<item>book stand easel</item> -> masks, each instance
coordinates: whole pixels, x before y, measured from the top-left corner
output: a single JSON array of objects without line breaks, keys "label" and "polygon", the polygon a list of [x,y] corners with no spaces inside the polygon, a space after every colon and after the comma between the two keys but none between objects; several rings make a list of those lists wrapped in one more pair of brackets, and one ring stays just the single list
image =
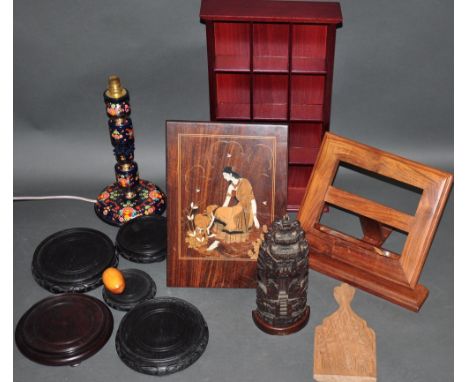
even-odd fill
[{"label": "book stand easel", "polygon": [[[335,135],[328,132],[324,138],[313,173],[309,181],[298,215],[310,245],[309,266],[318,271],[346,282],[411,310],[418,311],[428,295],[428,289],[422,285],[418,281],[453,182],[453,175]],[[422,189],[422,194],[414,216],[408,214],[332,186],[338,167],[343,163]],[[321,213],[327,204],[343,209],[359,216],[364,235],[361,240],[331,229],[320,224]],[[384,249],[382,245],[394,229],[407,233],[407,240],[400,255]]]}]

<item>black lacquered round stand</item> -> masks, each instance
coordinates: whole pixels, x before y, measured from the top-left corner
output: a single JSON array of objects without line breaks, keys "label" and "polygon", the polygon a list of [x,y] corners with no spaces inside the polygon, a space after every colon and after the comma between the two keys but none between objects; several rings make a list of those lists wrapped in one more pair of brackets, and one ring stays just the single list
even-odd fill
[{"label": "black lacquered round stand", "polygon": [[111,308],[122,311],[128,311],[130,310],[140,303],[150,299],[154,297],[156,293],[156,285],[154,281],[146,272],[136,269],[125,269],[121,271],[125,280],[125,291],[121,294],[114,294],[110,292],[103,286],[102,295],[104,300]]},{"label": "black lacquered round stand", "polygon": [[209,334],[207,325],[199,310],[191,304],[181,299],[165,297],[146,301],[138,305],[124,316],[120,324],[116,337],[116,347],[118,355],[127,366],[141,373],[160,376],[175,373],[188,367],[196,361],[202,354],[207,346]]},{"label": "black lacquered round stand", "polygon": [[118,259],[113,242],[102,232],[88,228],[73,228],[58,232],[48,237],[41,242],[34,253],[32,264],[32,273],[37,283],[52,293],[75,292],[85,292],[96,288],[102,284],[102,273],[106,268],[118,266]]},{"label": "black lacquered round stand", "polygon": [[167,225],[166,218],[161,216],[154,215],[139,217],[128,222],[120,228],[116,238],[116,248],[119,254],[130,261],[138,263],[149,263],[162,261],[166,258],[167,238]]}]

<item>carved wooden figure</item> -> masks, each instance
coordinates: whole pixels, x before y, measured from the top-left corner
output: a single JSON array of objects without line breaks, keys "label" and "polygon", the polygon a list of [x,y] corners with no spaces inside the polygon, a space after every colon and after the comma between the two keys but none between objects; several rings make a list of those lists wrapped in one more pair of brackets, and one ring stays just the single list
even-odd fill
[{"label": "carved wooden figure", "polygon": [[275,221],[265,235],[265,239],[261,245],[257,263],[257,275],[258,279],[257,290],[257,309],[252,314],[255,324],[262,330],[270,334],[284,335],[296,332],[304,327],[308,323],[310,309],[307,304],[308,270],[308,246],[304,233],[297,220],[291,221],[287,214],[280,220]]},{"label": "carved wooden figure", "polygon": [[339,305],[339,309],[323,320],[322,324],[316,327],[314,345],[314,379],[319,382],[373,382],[377,380],[376,356],[376,336],[374,331],[367,326],[367,322],[358,316],[352,309],[350,305],[355,293],[355,289],[344,283],[334,289],[334,296]]},{"label": "carved wooden figure", "polygon": [[[453,175],[327,132],[322,144],[317,161],[298,214],[298,219],[304,228],[310,247],[309,264],[311,268],[341,280],[414,311],[418,311],[428,295],[428,289],[418,283],[421,273],[453,182]],[[347,164],[416,188],[422,191],[415,215],[411,215],[333,186],[333,181],[340,164]],[[322,211],[328,204],[359,216],[364,235],[361,240],[329,228],[320,223]],[[404,247],[400,255],[385,249],[381,246],[394,229],[408,234]]]}]

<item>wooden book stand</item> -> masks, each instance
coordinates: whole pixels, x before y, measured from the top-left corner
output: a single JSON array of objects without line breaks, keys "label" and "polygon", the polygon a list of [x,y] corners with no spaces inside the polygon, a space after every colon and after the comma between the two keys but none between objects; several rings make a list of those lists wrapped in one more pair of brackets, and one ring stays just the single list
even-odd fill
[{"label": "wooden book stand", "polygon": [[[326,133],[317,160],[298,214],[298,219],[303,227],[310,245],[309,266],[318,271],[341,280],[414,311],[418,311],[428,295],[428,290],[418,281],[453,182],[453,175],[397,156],[330,133]],[[423,192],[414,216],[394,209],[359,196],[334,187],[332,184],[340,163],[345,163],[418,188]],[[323,209],[327,204],[343,209],[359,216],[364,236],[360,240],[326,227],[319,223]],[[381,246],[394,229],[407,233],[407,239],[401,255],[385,250]]]}]

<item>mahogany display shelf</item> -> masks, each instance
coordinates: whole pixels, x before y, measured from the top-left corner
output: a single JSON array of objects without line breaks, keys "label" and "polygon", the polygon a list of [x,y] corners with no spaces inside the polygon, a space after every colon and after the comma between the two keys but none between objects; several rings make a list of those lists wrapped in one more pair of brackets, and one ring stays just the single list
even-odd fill
[{"label": "mahogany display shelf", "polygon": [[340,3],[258,0],[202,0],[200,19],[206,26],[210,93],[210,116],[212,121],[248,121],[289,124],[288,210],[297,211],[305,191],[324,133],[329,130],[336,28],[342,25]]}]

